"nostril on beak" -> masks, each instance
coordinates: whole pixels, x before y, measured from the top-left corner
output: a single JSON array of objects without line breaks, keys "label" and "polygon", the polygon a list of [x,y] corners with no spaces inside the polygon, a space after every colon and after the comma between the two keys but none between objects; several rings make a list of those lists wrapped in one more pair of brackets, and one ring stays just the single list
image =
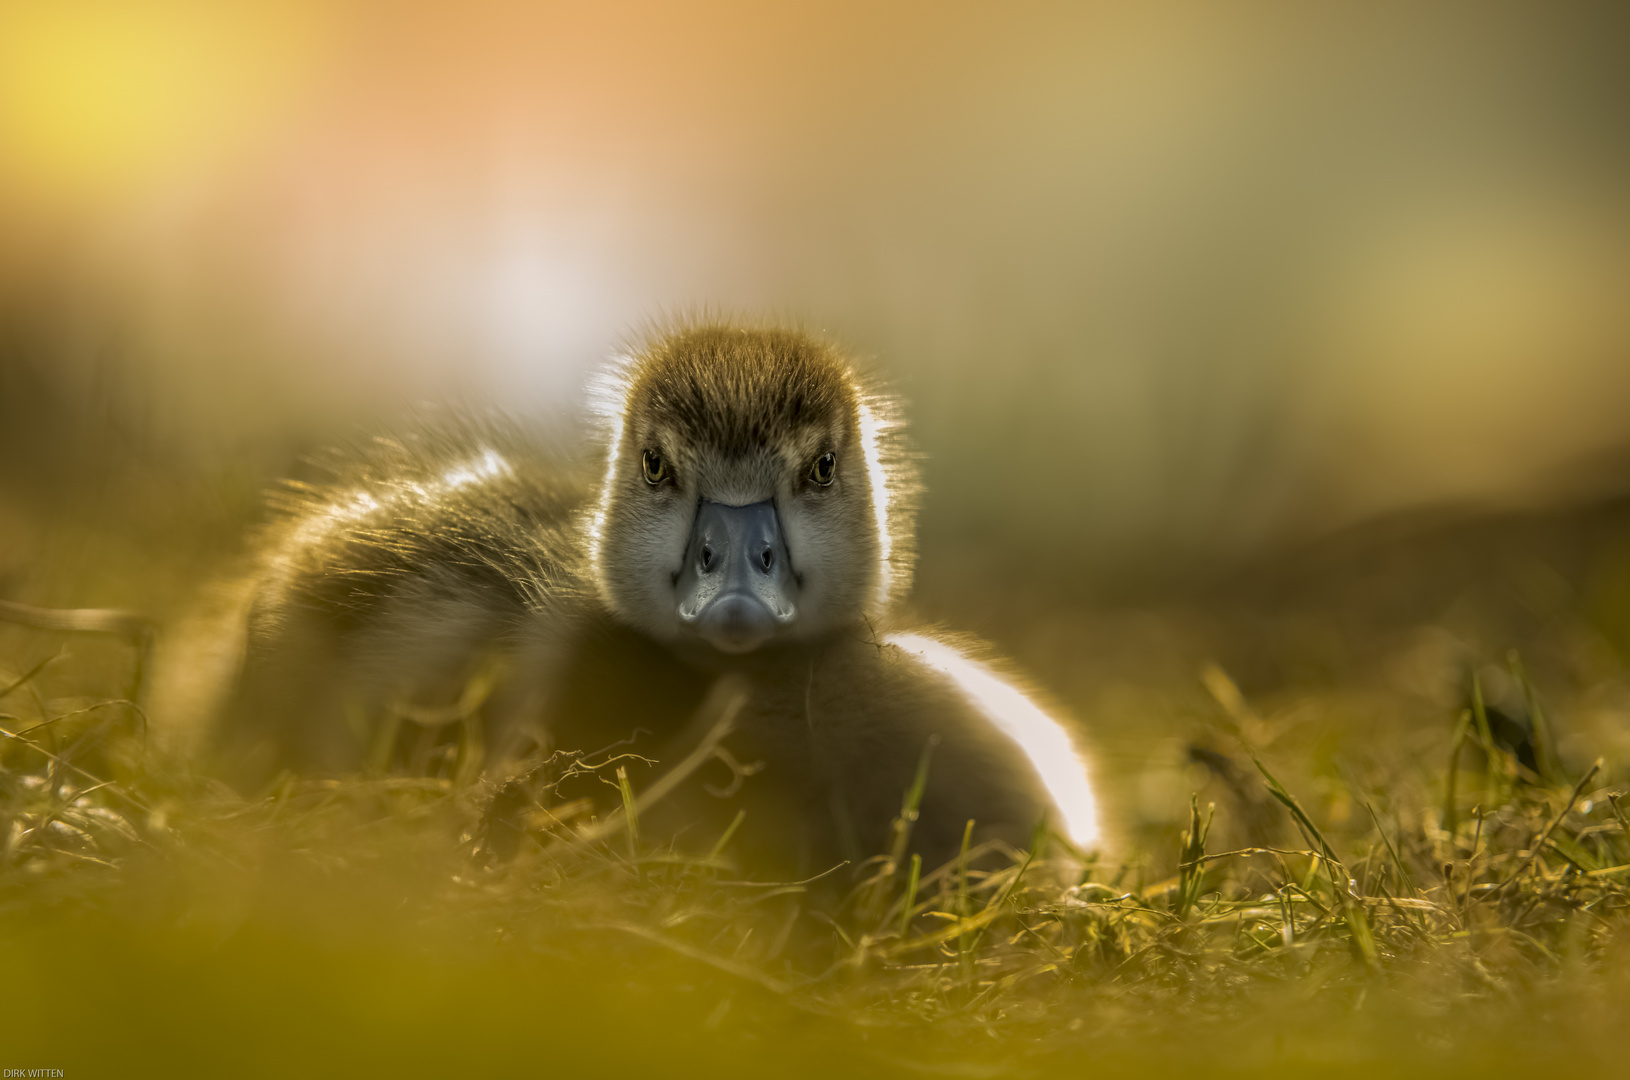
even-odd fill
[{"label": "nostril on beak", "polygon": [[711,569],[713,558],[713,554],[710,547],[703,547],[701,554],[701,569],[705,572]]},{"label": "nostril on beak", "polygon": [[763,569],[767,572],[772,569],[774,562],[774,554],[773,549],[766,547],[762,553],[760,559]]}]

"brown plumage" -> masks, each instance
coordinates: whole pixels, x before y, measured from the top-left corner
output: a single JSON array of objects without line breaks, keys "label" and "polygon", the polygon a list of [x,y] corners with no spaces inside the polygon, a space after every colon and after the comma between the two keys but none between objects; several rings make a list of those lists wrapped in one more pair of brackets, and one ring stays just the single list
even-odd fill
[{"label": "brown plumage", "polygon": [[739,457],[785,439],[788,433],[805,428],[840,428],[858,410],[856,375],[847,361],[828,344],[786,329],[753,330],[723,325],[703,325],[664,335],[640,353],[629,396],[638,406],[637,424],[671,427],[685,444],[712,446],[725,455]]}]

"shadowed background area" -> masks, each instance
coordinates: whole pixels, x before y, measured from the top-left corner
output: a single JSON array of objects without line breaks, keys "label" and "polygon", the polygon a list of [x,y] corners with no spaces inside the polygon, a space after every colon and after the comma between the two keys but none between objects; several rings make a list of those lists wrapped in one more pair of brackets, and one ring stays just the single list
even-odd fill
[{"label": "shadowed background area", "polygon": [[0,3],[0,280],[7,335],[3,372],[11,479],[41,451],[15,432],[43,422],[42,400],[81,412],[95,400],[135,439],[208,459],[454,391],[545,414],[573,407],[585,372],[641,320],[696,304],[794,316],[877,358],[906,396],[928,461],[927,545],[953,535],[1074,561],[1100,587],[1152,562],[1160,576],[1381,513],[1429,503],[1545,503],[1599,493],[1625,480],[1623,404],[1630,399],[1630,221],[1623,13],[1612,6],[1177,4],[960,5],[540,4],[29,2]]}]

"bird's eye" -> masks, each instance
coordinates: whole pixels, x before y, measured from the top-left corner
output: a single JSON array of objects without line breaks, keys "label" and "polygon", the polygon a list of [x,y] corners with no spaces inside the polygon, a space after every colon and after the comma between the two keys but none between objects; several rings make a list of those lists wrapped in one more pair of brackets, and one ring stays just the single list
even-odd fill
[{"label": "bird's eye", "polygon": [[648,449],[643,452],[642,460],[644,477],[647,483],[653,486],[660,485],[671,478],[671,470],[659,451]]},{"label": "bird's eye", "polygon": [[810,479],[820,486],[830,486],[835,479],[836,467],[836,458],[835,453],[829,451],[818,458],[812,467],[810,474]]}]

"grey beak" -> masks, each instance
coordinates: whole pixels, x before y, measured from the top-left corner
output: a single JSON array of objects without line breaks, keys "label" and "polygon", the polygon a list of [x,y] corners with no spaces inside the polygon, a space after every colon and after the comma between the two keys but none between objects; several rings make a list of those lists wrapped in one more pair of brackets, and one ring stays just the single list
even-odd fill
[{"label": "grey beak", "polygon": [[697,511],[683,567],[675,582],[680,620],[716,648],[727,653],[747,653],[759,647],[796,618],[795,596],[797,588],[773,500],[745,506],[731,506],[704,500]]}]

